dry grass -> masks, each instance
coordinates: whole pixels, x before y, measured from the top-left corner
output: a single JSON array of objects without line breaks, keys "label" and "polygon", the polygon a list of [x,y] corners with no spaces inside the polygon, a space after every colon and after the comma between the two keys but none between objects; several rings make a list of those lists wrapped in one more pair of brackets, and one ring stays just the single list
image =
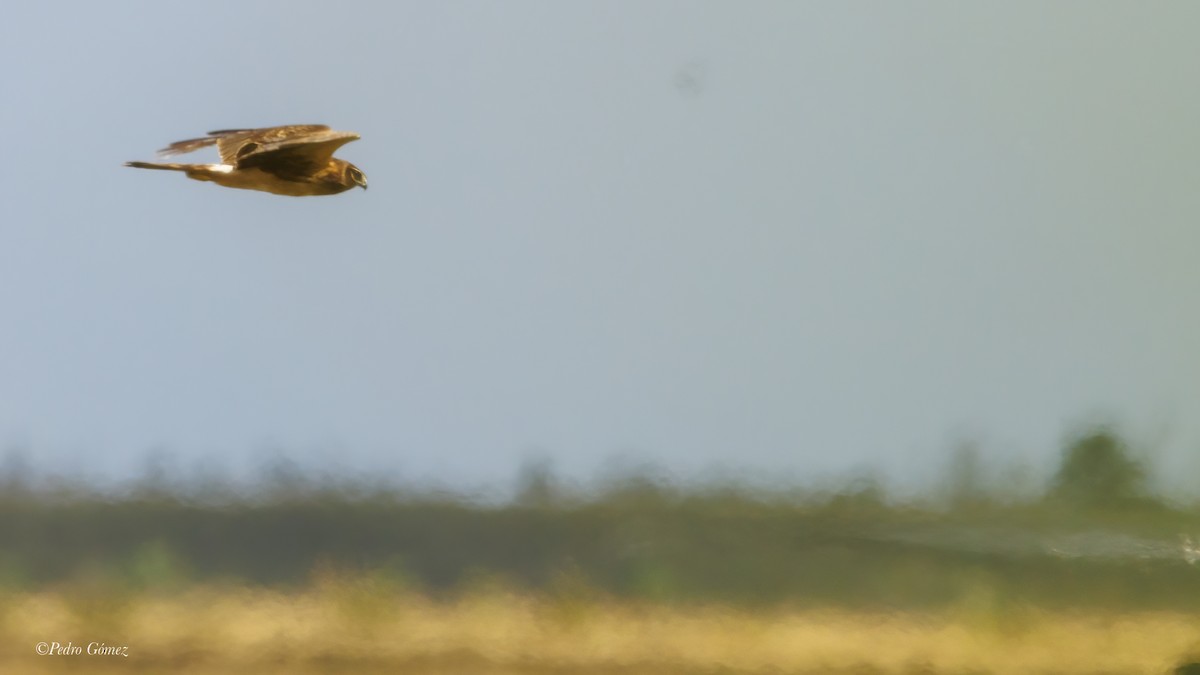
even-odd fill
[{"label": "dry grass", "polygon": [[[244,673],[628,673],[1163,673],[1199,644],[1200,626],[1195,616],[1165,613],[1113,614],[1102,616],[1042,613],[1028,608],[1000,610],[981,602],[936,615],[808,610],[748,611],[724,607],[636,605],[584,594],[532,597],[489,587],[455,600],[436,601],[382,584],[328,580],[300,593],[241,588],[200,588],[169,595],[128,597],[87,589],[10,595],[0,605],[0,673],[19,675],[50,673],[192,673],[196,675]],[[128,656],[36,656],[35,645],[43,641],[128,645]]]}]

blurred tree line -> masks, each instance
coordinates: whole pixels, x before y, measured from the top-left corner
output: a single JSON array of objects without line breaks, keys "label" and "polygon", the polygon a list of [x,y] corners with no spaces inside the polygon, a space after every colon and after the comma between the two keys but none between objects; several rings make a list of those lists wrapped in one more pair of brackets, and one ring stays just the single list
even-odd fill
[{"label": "blurred tree line", "polygon": [[35,486],[11,465],[0,480],[0,590],[98,584],[165,593],[199,582],[301,586],[330,571],[375,575],[393,585],[436,596],[464,592],[485,583],[544,593],[567,587],[604,595],[658,602],[788,603],[927,608],[985,596],[995,601],[1175,608],[1200,589],[1200,571],[1177,559],[1142,561],[1079,558],[934,545],[895,532],[934,532],[951,526],[971,532],[1000,527],[1027,530],[1105,528],[1169,538],[1196,527],[1200,512],[1163,503],[1147,490],[1147,470],[1117,433],[1100,429],[1080,436],[1064,448],[1060,464],[1044,492],[1024,501],[998,500],[984,489],[978,458],[962,452],[950,463],[948,500],[897,504],[872,480],[830,493],[749,490],[738,486],[678,486],[646,474],[630,475],[589,496],[563,487],[547,463],[532,463],[521,473],[514,499],[503,504],[481,504],[453,496],[315,483],[285,466],[255,494],[238,494],[213,485],[196,493],[180,492],[161,475],[121,498],[67,486]]}]

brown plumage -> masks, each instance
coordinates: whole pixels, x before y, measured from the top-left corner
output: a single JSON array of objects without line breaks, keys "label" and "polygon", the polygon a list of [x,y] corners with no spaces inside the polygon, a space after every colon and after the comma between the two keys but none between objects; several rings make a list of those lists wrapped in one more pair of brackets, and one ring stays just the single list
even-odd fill
[{"label": "brown plumage", "polygon": [[337,194],[357,186],[367,189],[367,181],[362,172],[352,163],[331,157],[339,147],[360,137],[357,133],[333,131],[324,125],[291,125],[277,127],[212,131],[205,137],[175,142],[158,152],[164,156],[182,154],[215,144],[221,158],[221,164],[194,164],[127,162],[126,167],[182,171],[190,178],[235,188],[259,190],[281,195],[300,196]]}]

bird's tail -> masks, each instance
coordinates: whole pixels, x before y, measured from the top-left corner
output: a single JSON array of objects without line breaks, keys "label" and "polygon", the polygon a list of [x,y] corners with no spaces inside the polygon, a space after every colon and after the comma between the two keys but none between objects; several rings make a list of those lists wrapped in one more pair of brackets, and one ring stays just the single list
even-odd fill
[{"label": "bird's tail", "polygon": [[197,167],[197,165],[191,164],[169,163],[152,163],[136,161],[125,162],[125,166],[129,167],[145,169],[187,171]]}]

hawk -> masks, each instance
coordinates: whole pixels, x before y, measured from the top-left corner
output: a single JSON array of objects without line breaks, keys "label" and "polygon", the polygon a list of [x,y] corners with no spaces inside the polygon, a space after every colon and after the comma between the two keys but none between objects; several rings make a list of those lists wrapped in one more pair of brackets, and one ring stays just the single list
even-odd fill
[{"label": "hawk", "polygon": [[358,186],[367,189],[367,182],[363,172],[349,162],[331,156],[342,145],[360,138],[356,133],[330,130],[326,125],[290,125],[266,128],[211,131],[206,137],[175,142],[158,152],[164,157],[190,152],[216,144],[221,160],[220,164],[195,164],[128,162],[124,165],[135,168],[184,171],[189,178],[234,188],[257,190],[288,196],[305,196],[337,194]]}]

